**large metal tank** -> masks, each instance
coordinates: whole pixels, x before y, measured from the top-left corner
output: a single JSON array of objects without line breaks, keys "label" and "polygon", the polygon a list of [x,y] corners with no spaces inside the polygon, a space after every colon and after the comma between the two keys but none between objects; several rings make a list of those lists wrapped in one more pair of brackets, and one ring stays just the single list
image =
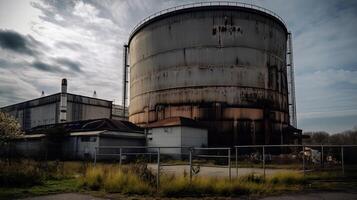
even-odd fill
[{"label": "large metal tank", "polygon": [[287,142],[284,130],[289,124],[286,59],[287,29],[283,21],[277,16],[269,11],[249,5],[232,3],[227,4],[221,3],[217,4],[205,3],[173,8],[150,17],[142,22],[134,29],[129,38],[130,92],[129,121],[141,126],[145,126],[159,120],[176,116],[180,116],[194,119],[206,125],[209,130],[209,146],[222,145],[227,146],[241,144],[278,144]]}]

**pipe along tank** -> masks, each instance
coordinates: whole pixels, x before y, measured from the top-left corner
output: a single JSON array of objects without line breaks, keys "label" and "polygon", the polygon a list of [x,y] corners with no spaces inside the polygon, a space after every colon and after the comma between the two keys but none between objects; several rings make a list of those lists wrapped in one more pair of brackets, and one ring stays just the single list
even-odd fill
[{"label": "pipe along tank", "polygon": [[149,18],[140,24],[134,29],[129,38],[130,92],[129,121],[144,127],[151,123],[164,119],[177,116],[190,118],[198,121],[208,127],[208,142],[210,146],[227,146],[247,144],[272,144],[289,143],[286,130],[289,125],[288,94],[286,62],[287,37],[288,31],[283,21],[275,15],[257,9],[236,5],[208,5],[204,6],[195,6],[179,9]]}]

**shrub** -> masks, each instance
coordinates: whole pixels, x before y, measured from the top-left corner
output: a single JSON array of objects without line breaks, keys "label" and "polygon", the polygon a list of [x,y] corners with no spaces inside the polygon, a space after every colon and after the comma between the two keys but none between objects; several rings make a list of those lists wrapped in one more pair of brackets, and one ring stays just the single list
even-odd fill
[{"label": "shrub", "polygon": [[1,165],[0,168],[1,168],[0,173],[0,186],[5,187],[25,187],[42,184],[44,179],[42,175],[37,168],[36,168],[32,166],[23,167],[19,167],[20,163],[18,166],[14,165]]},{"label": "shrub", "polygon": [[81,181],[80,185],[86,188],[88,188],[94,190],[99,190],[102,185],[103,181],[104,172],[103,168],[99,167],[91,167],[89,168],[88,168],[85,174],[85,175]]}]

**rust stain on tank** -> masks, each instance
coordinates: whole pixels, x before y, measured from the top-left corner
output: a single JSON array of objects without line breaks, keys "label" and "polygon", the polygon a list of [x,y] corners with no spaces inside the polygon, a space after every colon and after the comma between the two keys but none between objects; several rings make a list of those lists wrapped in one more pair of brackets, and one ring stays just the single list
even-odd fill
[{"label": "rust stain on tank", "polygon": [[129,120],[139,125],[144,126],[162,119],[174,117],[185,117],[197,120],[206,124],[209,130],[209,144],[225,146],[245,144],[276,143],[276,138],[288,124],[288,101],[286,73],[285,68],[287,29],[278,19],[262,11],[232,6],[213,6],[209,7],[188,8],[183,11],[179,10],[148,20],[145,25],[133,34],[129,42],[130,54],[130,97]]}]

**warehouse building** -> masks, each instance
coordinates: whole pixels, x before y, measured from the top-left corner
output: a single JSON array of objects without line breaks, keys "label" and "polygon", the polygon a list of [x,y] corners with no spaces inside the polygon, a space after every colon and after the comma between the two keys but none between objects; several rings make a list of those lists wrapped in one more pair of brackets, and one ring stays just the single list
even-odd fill
[{"label": "warehouse building", "polygon": [[67,80],[63,78],[61,86],[61,92],[51,95],[8,106],[1,108],[0,111],[10,114],[17,119],[24,131],[26,131],[37,126],[76,121],[95,119],[105,118],[109,119],[126,120],[128,115],[123,113],[123,106],[115,105],[111,101],[69,93],[67,91]]},{"label": "warehouse building", "polygon": [[[87,120],[63,123],[38,126],[29,130],[27,135],[24,135],[16,139],[14,144],[16,153],[20,156],[35,158],[50,159],[94,159],[97,150],[98,153],[98,148],[110,146],[145,146],[145,138],[144,129],[141,128],[127,121],[123,121],[108,119],[96,119],[94,120]],[[107,157],[100,157],[97,159],[104,159]],[[129,149],[126,151],[132,151],[136,149]],[[107,158],[113,159],[113,156]]]}]

